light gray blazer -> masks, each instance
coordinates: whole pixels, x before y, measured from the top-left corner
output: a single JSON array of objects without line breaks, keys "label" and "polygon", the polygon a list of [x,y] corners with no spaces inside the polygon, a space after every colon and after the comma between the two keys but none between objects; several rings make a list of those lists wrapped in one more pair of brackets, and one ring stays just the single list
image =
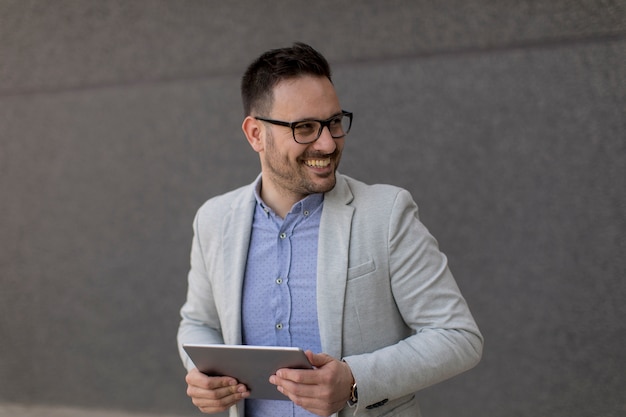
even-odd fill
[{"label": "light gray blazer", "polygon": [[[482,354],[483,339],[448,267],[445,255],[439,251],[437,242],[418,219],[418,209],[408,191],[390,185],[368,185],[339,174],[335,188],[326,194],[320,224],[317,269],[317,304],[322,348],[324,352],[349,364],[358,385],[359,402],[356,409],[345,408],[338,415],[387,416],[420,416],[415,395],[417,391],[469,369],[479,362]],[[242,342],[241,305],[242,287],[255,205],[253,184],[208,200],[199,210],[195,218],[187,299],[182,309],[178,340],[181,357],[188,370],[194,366],[180,346],[184,343],[215,343],[238,344]],[[243,415],[243,405],[230,409],[231,417]]]}]

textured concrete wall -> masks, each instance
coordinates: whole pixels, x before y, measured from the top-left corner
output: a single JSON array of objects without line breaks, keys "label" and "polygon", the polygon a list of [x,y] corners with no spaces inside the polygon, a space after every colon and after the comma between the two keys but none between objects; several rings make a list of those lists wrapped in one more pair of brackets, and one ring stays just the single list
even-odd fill
[{"label": "textured concrete wall", "polygon": [[409,188],[420,206],[423,220],[438,239],[486,337],[485,358],[475,370],[419,393],[425,416],[616,416],[624,414],[626,306],[625,216],[626,210],[626,1],[565,0],[349,1],[198,1],[0,0],[0,401],[192,414],[174,342],[179,308],[184,299],[193,214],[204,199],[253,180],[260,167],[240,132],[239,78],[248,62],[264,50],[302,40],[321,50],[330,59],[343,106],[355,113],[354,128],[346,144],[341,171],[369,182],[389,182]]}]

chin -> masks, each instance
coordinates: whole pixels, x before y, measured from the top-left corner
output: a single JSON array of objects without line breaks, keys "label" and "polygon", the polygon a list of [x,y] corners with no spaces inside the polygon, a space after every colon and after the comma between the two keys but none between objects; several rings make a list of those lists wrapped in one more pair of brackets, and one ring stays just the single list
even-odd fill
[{"label": "chin", "polygon": [[312,193],[325,193],[331,190],[335,187],[336,183],[336,179],[334,173],[324,179],[324,181],[320,183],[321,182],[312,183],[310,188]]}]

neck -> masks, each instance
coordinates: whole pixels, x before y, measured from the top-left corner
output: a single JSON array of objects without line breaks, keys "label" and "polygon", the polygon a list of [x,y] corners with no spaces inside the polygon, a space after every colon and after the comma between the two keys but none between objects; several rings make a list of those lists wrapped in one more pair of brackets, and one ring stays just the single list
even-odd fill
[{"label": "neck", "polygon": [[261,183],[261,197],[264,203],[268,206],[279,216],[284,219],[291,209],[297,202],[306,197],[306,195],[299,195],[283,192]]}]

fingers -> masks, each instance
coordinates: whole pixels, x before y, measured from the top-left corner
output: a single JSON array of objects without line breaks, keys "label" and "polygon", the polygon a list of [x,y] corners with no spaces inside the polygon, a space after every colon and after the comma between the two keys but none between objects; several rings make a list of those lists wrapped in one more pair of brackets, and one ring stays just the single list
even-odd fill
[{"label": "fingers", "polygon": [[304,352],[315,369],[311,370],[307,370],[283,368],[278,370],[276,375],[282,379],[292,381],[299,384],[312,385],[326,385],[334,383],[333,378],[336,378],[338,372],[342,371],[342,365],[346,365],[345,364],[324,353],[319,354],[315,354],[310,351]]},{"label": "fingers", "polygon": [[214,413],[226,410],[240,400],[249,396],[249,393],[246,386],[237,382],[234,378],[228,377],[210,377],[201,373],[197,369],[193,369],[187,374],[186,379],[188,386],[187,391],[187,395],[192,399],[192,403],[204,413]]},{"label": "fingers", "polygon": [[330,362],[335,361],[335,359],[329,355],[324,353],[316,354],[309,350],[308,349],[305,353],[309,361],[313,366],[318,368],[321,367]]},{"label": "fingers", "polygon": [[310,412],[320,416],[328,416],[344,408],[346,402],[338,399],[334,394],[332,385],[307,385],[276,377],[277,384],[277,389],[283,394],[287,396],[293,403],[305,409]]},{"label": "fingers", "polygon": [[316,367],[312,370],[286,369],[279,369],[276,374],[270,377],[270,382],[277,386],[278,390],[296,404],[318,415],[329,415],[343,408],[350,394],[350,389],[353,382],[352,373],[347,363],[339,361],[325,354],[314,354],[310,352],[306,352],[310,362]]},{"label": "fingers", "polygon": [[195,368],[190,370],[185,378],[188,385],[209,390],[210,389],[214,389],[222,387],[231,386],[237,384],[237,379],[230,377],[210,377],[200,372]]}]

